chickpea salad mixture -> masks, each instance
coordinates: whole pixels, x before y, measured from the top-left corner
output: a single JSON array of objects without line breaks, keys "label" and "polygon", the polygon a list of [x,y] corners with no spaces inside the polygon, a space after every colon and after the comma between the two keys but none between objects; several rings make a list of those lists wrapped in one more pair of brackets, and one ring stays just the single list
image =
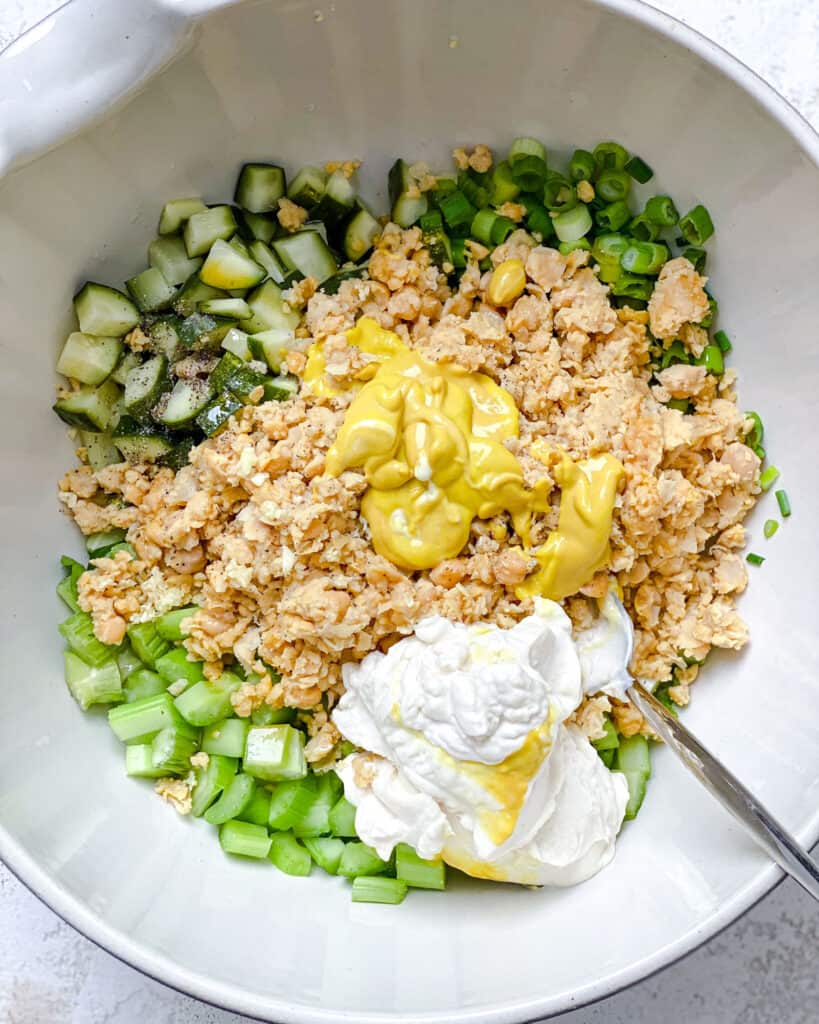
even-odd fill
[{"label": "chickpea salad mixture", "polygon": [[[448,867],[481,878],[538,886],[580,883],[610,862],[622,822],[635,817],[645,797],[653,735],[625,694],[632,677],[640,678],[676,714],[712,648],[739,650],[749,638],[735,602],[748,583],[745,517],[780,474],[765,461],[762,420],[738,408],[727,333],[716,328],[717,302],[708,290],[705,244],[715,229],[704,205],[680,216],[670,196],[650,193],[651,167],[613,141],[558,161],[534,138],[518,138],[502,160],[485,145],[455,149],[450,173],[397,159],[388,174],[390,215],[378,218],[355,192],[356,160],[304,167],[291,178],[272,162],[243,165],[231,205],[181,197],[165,204],[145,269],[118,288],[88,281],[73,299],[79,327],[61,348],[56,412],[69,427],[81,463],[59,482],[59,503],[86,537],[87,562],[65,556],[58,593],[72,614],[61,624],[67,686],[82,709],[105,704],[130,776],[148,781],[177,811],[214,824],[226,854],[266,860],[290,875],[309,875],[313,866],[351,880],[354,901],[400,904],[409,887],[444,889]],[[791,514],[787,494],[775,491],[782,519]]]}]

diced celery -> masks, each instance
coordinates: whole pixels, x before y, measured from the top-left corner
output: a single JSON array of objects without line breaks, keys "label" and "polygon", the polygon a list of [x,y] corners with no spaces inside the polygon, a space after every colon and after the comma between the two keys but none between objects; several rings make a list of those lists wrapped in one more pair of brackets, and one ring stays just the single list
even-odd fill
[{"label": "diced celery", "polygon": [[291,829],[296,821],[300,820],[309,810],[316,798],[318,789],[315,775],[309,775],[300,780],[282,781],[276,785],[270,799],[268,824],[273,829],[283,831]]},{"label": "diced celery", "polygon": [[617,768],[624,772],[638,772],[643,774],[646,778],[650,777],[651,772],[649,744],[647,739],[640,734],[621,739],[616,760]]},{"label": "diced celery", "polygon": [[237,817],[241,820],[260,825],[267,825],[271,799],[271,794],[266,790],[257,785],[256,790],[250,803]]},{"label": "diced celery", "polygon": [[333,771],[316,776],[316,790],[314,798],[299,818],[294,821],[292,827],[294,834],[298,837],[312,837],[327,835],[330,831],[329,816],[332,808],[338,800],[342,790],[342,784]]},{"label": "diced celery", "polygon": [[112,708],[108,713],[109,724],[117,737],[125,743],[142,737],[151,738],[163,728],[180,724],[182,720],[169,694],[163,693]]},{"label": "diced celery", "polygon": [[309,837],[302,840],[304,845],[316,863],[329,874],[336,876],[344,847],[344,843],[341,839],[329,837]]},{"label": "diced celery", "polygon": [[603,727],[605,731],[605,735],[592,741],[593,746],[599,751],[603,751],[611,749],[616,749],[619,745],[620,740],[616,729],[610,718],[605,718]]},{"label": "diced celery", "polygon": [[254,725],[265,726],[279,724],[290,724],[294,722],[296,717],[296,711],[292,708],[281,708],[275,709],[267,705],[263,705],[254,709],[251,714],[251,720]]},{"label": "diced celery", "polygon": [[243,757],[249,724],[246,719],[230,718],[216,722],[203,730],[202,750],[209,754],[216,754],[238,758]]},{"label": "diced celery", "polygon": [[124,541],[127,532],[121,528],[111,528],[111,529],[90,534],[86,538],[86,547],[90,558],[104,557],[113,545]]},{"label": "diced celery", "polygon": [[229,821],[220,826],[219,837],[220,843],[224,851],[229,854],[257,859],[263,859],[268,856],[271,846],[271,839],[264,827],[241,821]]},{"label": "diced celery", "polygon": [[357,833],[355,829],[355,820],[356,810],[355,806],[342,796],[332,808],[329,815],[329,824],[332,835],[344,838],[357,838]]},{"label": "diced celery", "polygon": [[216,681],[203,680],[196,683],[176,698],[176,706],[181,715],[191,724],[197,726],[207,726],[227,717],[232,712],[231,696],[242,684],[242,680],[237,676],[229,672],[224,672]]},{"label": "diced celery", "polygon": [[196,751],[198,744],[199,732],[185,723],[161,729],[152,740],[152,756],[154,766],[162,769],[164,773],[182,775],[190,769],[190,757]]},{"label": "diced celery", "polygon": [[338,868],[338,874],[351,878],[367,875],[379,875],[388,870],[389,866],[388,862],[382,860],[372,848],[361,842],[350,842],[345,845]]},{"label": "diced celery", "polygon": [[274,834],[271,838],[269,853],[269,859],[278,869],[287,874],[294,876],[306,876],[310,874],[312,866],[312,859],[308,850],[291,834],[283,832]]},{"label": "diced celery", "polygon": [[178,643],[185,639],[187,632],[182,628],[183,624],[199,610],[198,606],[193,605],[171,611],[156,619],[154,623],[157,633],[165,640]]},{"label": "diced celery", "polygon": [[256,782],[252,777],[243,773],[234,776],[222,794],[212,806],[206,811],[204,816],[206,821],[214,825],[220,825],[229,820],[240,817],[245,810],[250,806],[256,791]]},{"label": "diced celery", "polygon": [[107,661],[97,665],[90,665],[72,651],[64,651],[65,682],[72,695],[83,710],[87,710],[91,705],[116,702],[122,699],[121,677],[115,659],[111,657]]},{"label": "diced celery", "polygon": [[192,795],[192,814],[197,817],[201,817],[229,784],[236,773],[238,764],[238,759],[217,755],[209,756],[208,764],[205,768],[196,770],[196,782]]},{"label": "diced celery", "polygon": [[624,773],[628,786],[629,798],[626,806],[625,815],[626,820],[631,820],[635,818],[643,802],[645,795],[647,783],[647,777],[642,771],[625,771]]},{"label": "diced celery", "polygon": [[126,678],[123,688],[124,697],[126,702],[131,703],[164,693],[167,688],[167,684],[160,676],[146,668],[140,668],[133,672]]},{"label": "diced celery", "polygon": [[86,571],[84,565],[67,556],[63,556],[61,561],[65,574],[56,587],[57,594],[73,613],[81,610],[78,601],[78,578]]},{"label": "diced celery", "polygon": [[122,679],[125,680],[134,672],[145,667],[133,650],[129,642],[126,639],[121,646],[116,656]]},{"label": "diced celery", "polygon": [[153,669],[158,658],[170,651],[170,644],[158,634],[154,622],[142,622],[130,624],[127,631],[129,639],[136,654],[147,665]]},{"label": "diced celery", "polygon": [[201,662],[189,660],[187,652],[183,647],[175,647],[156,660],[155,668],[157,673],[170,685],[183,679],[187,687],[204,679],[203,667]]},{"label": "diced celery", "polygon": [[303,733],[289,725],[276,725],[267,727],[251,727],[248,732],[244,760],[245,771],[264,780],[273,781],[303,778],[307,773],[307,767],[304,751],[305,738]]},{"label": "diced celery", "polygon": [[126,772],[128,776],[153,779],[162,777],[165,773],[161,768],[156,768],[153,763],[152,748],[151,744],[133,744],[125,747],[125,756]]},{"label": "diced celery", "polygon": [[446,883],[446,868],[442,858],[428,859],[421,858],[411,846],[401,843],[396,848],[396,877],[412,887],[438,890],[444,890]]},{"label": "diced celery", "polygon": [[398,879],[379,877],[356,877],[353,882],[352,889],[352,902],[358,902],[397,905],[404,901],[407,891],[407,883]]},{"label": "diced celery", "polygon": [[59,630],[73,652],[89,665],[98,667],[111,660],[116,653],[116,648],[102,643],[98,640],[94,634],[92,617],[87,613],[81,611],[75,613],[58,626]]}]

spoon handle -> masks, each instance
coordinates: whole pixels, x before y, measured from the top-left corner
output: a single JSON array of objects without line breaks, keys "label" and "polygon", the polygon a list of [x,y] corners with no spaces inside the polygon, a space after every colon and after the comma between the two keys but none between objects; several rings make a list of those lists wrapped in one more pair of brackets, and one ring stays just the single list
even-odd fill
[{"label": "spoon handle", "polygon": [[684,726],[639,682],[634,682],[628,690],[630,698],[649,724],[699,780],[744,827],[772,859],[813,897],[819,901],[819,866],[794,838],[734,775],[697,740],[695,736]]}]

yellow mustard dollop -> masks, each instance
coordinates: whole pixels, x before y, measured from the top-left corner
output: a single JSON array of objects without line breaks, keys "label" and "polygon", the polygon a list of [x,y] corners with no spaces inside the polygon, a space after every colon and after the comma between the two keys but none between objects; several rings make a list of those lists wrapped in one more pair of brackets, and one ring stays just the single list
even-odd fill
[{"label": "yellow mustard dollop", "polygon": [[[404,346],[399,337],[365,316],[346,334],[349,343],[376,357],[365,369],[371,379],[362,382],[327,458],[326,473],[335,476],[349,468],[363,468],[369,487],[362,500],[362,514],[369,525],[374,549],[392,562],[409,570],[428,569],[460,553],[467,541],[472,520],[509,512],[517,534],[528,547],[531,514],[548,509],[550,486],[548,478],[527,489],[519,460],[503,445],[506,440],[519,437],[518,413],[512,397],[487,376],[450,363],[434,363]],[[624,469],[610,454],[575,463],[564,455],[554,473],[562,492],[558,528],[534,554],[541,567],[518,588],[519,597],[539,595],[558,600],[575,592],[607,563],[614,498]],[[336,394],[325,381],[322,349],[312,346],[305,375],[315,394]]]},{"label": "yellow mustard dollop", "polygon": [[[384,329],[372,318],[362,317],[354,327],[345,333],[348,344],[375,358],[360,371],[358,380],[353,383],[353,390],[359,390],[363,383],[374,376],[384,361],[409,350],[394,332]],[[316,342],[307,349],[307,361],[302,380],[310,386],[312,393],[318,397],[335,397],[343,393],[328,381],[326,373],[326,362],[323,342]]]}]

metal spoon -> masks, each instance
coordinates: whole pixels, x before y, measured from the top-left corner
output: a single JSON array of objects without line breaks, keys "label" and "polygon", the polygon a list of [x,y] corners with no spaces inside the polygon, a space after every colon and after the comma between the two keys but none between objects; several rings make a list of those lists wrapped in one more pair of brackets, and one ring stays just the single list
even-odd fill
[{"label": "metal spoon", "polygon": [[701,782],[745,828],[762,849],[788,874],[798,882],[810,895],[819,901],[819,866],[800,845],[774,817],[722,763],[717,759],[639,682],[635,682],[627,689],[630,698],[652,728]]}]

